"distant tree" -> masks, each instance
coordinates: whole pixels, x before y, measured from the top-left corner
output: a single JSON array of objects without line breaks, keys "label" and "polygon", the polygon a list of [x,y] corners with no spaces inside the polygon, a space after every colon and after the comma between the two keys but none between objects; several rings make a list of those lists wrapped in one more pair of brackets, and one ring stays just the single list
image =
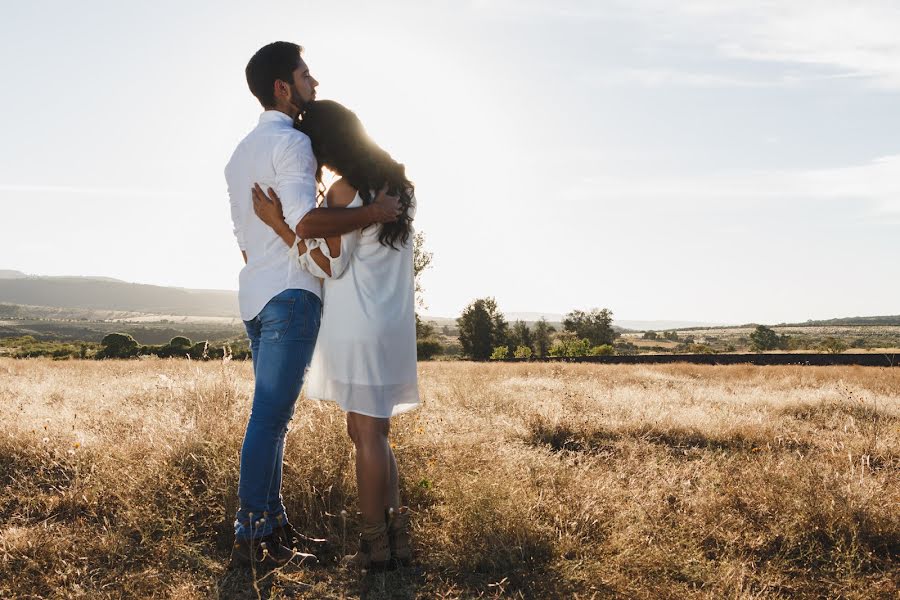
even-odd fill
[{"label": "distant tree", "polygon": [[663,337],[665,340],[672,341],[679,341],[678,333],[675,331],[667,331],[663,333]]},{"label": "distant tree", "polygon": [[464,354],[476,360],[484,360],[490,357],[494,348],[506,345],[507,331],[507,324],[499,310],[494,298],[484,298],[474,300],[463,310],[462,314],[457,320],[459,331],[459,340]]},{"label": "distant tree", "polygon": [[509,329],[508,324],[503,315],[499,310],[495,310],[492,315],[492,343],[494,347],[503,346],[507,346],[509,342]]},{"label": "distant tree", "polygon": [[799,341],[785,334],[781,334],[779,338],[779,349],[786,350],[796,350],[798,347]]},{"label": "distant tree", "polygon": [[449,326],[445,324],[441,327],[442,335],[447,336],[449,337],[451,334]]},{"label": "distant tree", "polygon": [[434,333],[434,327],[431,323],[421,320],[418,314],[415,315],[416,323],[416,339],[423,339],[433,337]]},{"label": "distant tree", "polygon": [[523,346],[532,348],[534,343],[532,332],[526,323],[518,319],[513,325],[510,332],[508,340],[510,347],[516,347]]},{"label": "distant tree", "polygon": [[613,347],[616,354],[623,355],[630,355],[637,354],[638,348],[632,342],[622,339],[618,339],[615,343]]},{"label": "distant tree", "polygon": [[506,346],[499,346],[494,348],[490,357],[491,360],[502,360],[508,358],[509,352],[509,348]]},{"label": "distant tree", "polygon": [[140,345],[131,335],[124,333],[109,333],[101,341],[101,350],[96,354],[97,358],[130,358],[138,355]]},{"label": "distant tree", "polygon": [[755,352],[764,352],[778,349],[781,345],[781,341],[777,333],[770,328],[760,324],[750,335],[750,339],[751,349]]},{"label": "distant tree", "polygon": [[533,346],[539,358],[545,358],[548,354],[551,344],[551,334],[555,332],[555,328],[549,325],[544,317],[535,323],[533,333]]},{"label": "distant tree", "polygon": [[717,352],[711,347],[705,344],[689,343],[691,344],[685,344],[684,347],[678,350],[685,353],[698,354],[716,354]]},{"label": "distant tree", "polygon": [[592,346],[597,345],[612,344],[618,334],[613,330],[612,323],[613,313],[607,309],[594,309],[589,312],[575,310],[567,314],[563,322],[564,330],[572,332],[579,338],[589,340]]},{"label": "distant tree", "polygon": [[556,357],[579,357],[588,356],[592,349],[590,341],[586,338],[580,339],[572,332],[565,332],[559,335],[550,348],[548,352],[549,356]]},{"label": "distant tree", "polygon": [[592,347],[589,353],[592,356],[601,356],[614,355],[615,351],[614,347],[608,344]]},{"label": "distant tree", "polygon": [[424,291],[420,279],[420,275],[431,266],[433,259],[433,253],[425,251],[425,238],[424,233],[419,232],[415,234],[413,241],[413,264],[415,284],[416,302],[418,307],[425,308],[424,302],[422,296]]},{"label": "distant tree", "polygon": [[417,356],[418,360],[429,360],[442,352],[442,347],[439,341],[434,338],[417,339]]},{"label": "distant tree", "polygon": [[[417,232],[413,239],[413,259],[415,302],[417,308],[427,308],[423,298],[423,294],[424,290],[421,281],[421,274],[430,267],[433,259],[433,253],[425,251],[425,235],[421,232]],[[422,321],[416,310],[416,336],[417,340],[428,338],[432,337],[434,333],[433,326],[429,323]]]},{"label": "distant tree", "polygon": [[840,354],[848,349],[848,345],[843,341],[837,338],[831,337],[826,337],[821,344],[822,349],[831,354]]},{"label": "distant tree", "polygon": [[190,358],[196,360],[205,360],[209,358],[208,352],[209,350],[209,341],[204,341],[202,342],[197,342],[190,347],[187,353]]},{"label": "distant tree", "polygon": [[645,331],[642,337],[643,339],[652,340],[657,340],[659,336],[658,335],[655,331]]},{"label": "distant tree", "polygon": [[862,337],[864,338],[855,338],[849,345],[854,348],[864,349],[870,347],[869,339]]},{"label": "distant tree", "polygon": [[183,336],[176,336],[171,339],[167,344],[169,347],[176,348],[187,350],[193,345],[192,341],[188,338]]}]

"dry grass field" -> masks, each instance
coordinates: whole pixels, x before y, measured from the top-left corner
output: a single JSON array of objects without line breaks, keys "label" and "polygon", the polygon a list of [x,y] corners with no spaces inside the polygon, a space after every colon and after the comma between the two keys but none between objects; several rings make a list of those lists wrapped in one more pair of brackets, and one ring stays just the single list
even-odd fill
[{"label": "dry grass field", "polygon": [[[0,361],[0,598],[368,598],[735,598],[897,598],[900,588],[900,369],[736,366],[422,363],[420,369],[424,407],[395,421],[394,430],[404,496],[413,509],[418,565],[391,573],[359,575],[331,566],[275,572],[260,580],[226,569],[241,441],[252,387],[249,363],[201,363],[182,361]],[[338,409],[300,401],[286,450],[285,496],[292,519],[307,532],[329,537],[332,557],[352,548],[355,491],[351,450]]]}]

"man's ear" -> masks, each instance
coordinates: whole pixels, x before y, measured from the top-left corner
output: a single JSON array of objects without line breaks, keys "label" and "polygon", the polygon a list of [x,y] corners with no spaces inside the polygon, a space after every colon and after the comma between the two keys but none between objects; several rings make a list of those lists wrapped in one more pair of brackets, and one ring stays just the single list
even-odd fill
[{"label": "man's ear", "polygon": [[274,96],[277,98],[285,97],[289,94],[287,84],[283,81],[277,78],[274,82]]}]

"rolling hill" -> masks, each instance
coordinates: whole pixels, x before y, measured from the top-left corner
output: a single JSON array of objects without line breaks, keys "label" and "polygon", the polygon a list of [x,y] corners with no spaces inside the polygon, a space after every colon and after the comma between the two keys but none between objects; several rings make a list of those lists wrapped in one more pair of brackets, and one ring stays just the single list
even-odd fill
[{"label": "rolling hill", "polygon": [[0,271],[0,303],[75,309],[127,311],[141,313],[192,316],[219,317],[236,317],[238,313],[237,292],[221,290],[197,290],[130,283],[109,278],[18,276],[16,271]]}]

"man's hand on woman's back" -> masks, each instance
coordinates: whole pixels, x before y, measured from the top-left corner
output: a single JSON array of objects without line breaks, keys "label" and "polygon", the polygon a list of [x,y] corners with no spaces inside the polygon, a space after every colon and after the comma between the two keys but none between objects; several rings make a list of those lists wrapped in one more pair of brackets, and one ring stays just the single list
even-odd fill
[{"label": "man's hand on woman's back", "polygon": [[390,195],[386,184],[378,193],[375,199],[369,206],[374,223],[383,223],[396,221],[400,216],[402,212],[399,200],[399,195]]}]

